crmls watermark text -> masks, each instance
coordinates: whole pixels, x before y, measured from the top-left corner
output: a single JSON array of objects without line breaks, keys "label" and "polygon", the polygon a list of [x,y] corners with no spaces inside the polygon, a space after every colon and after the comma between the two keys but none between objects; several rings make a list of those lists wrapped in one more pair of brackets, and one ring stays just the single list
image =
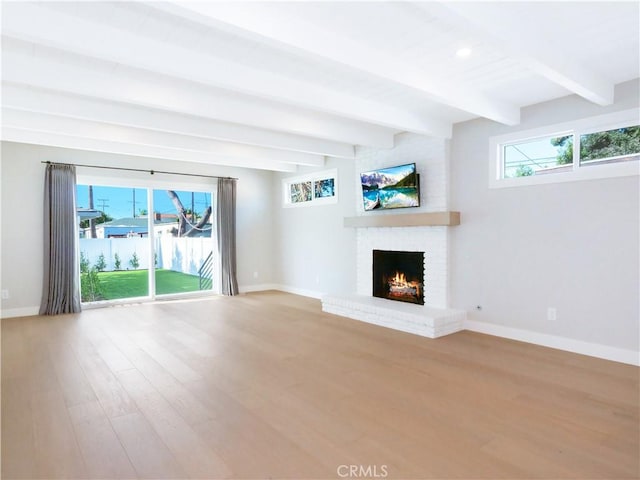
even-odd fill
[{"label": "crmls watermark text", "polygon": [[344,478],[386,478],[388,475],[388,469],[387,465],[339,465],[337,468],[337,473],[339,477]]}]

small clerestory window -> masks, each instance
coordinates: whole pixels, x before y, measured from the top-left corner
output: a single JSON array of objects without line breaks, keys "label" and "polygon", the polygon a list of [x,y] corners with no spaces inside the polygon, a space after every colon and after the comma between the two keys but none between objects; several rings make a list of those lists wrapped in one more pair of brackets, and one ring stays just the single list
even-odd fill
[{"label": "small clerestory window", "polygon": [[640,174],[640,118],[638,109],[577,121],[572,124],[565,124],[490,138],[490,186],[495,188],[522,185],[527,185],[619,176],[636,175]]}]

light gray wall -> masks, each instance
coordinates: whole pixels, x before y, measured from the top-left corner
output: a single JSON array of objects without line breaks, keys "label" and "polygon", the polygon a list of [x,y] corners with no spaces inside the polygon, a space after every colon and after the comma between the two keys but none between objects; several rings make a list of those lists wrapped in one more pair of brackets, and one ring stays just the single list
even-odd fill
[{"label": "light gray wall", "polygon": [[[354,292],[356,282],[355,229],[343,227],[343,217],[355,215],[355,192],[353,187],[354,165],[353,160],[328,159],[324,167],[302,169],[294,174],[282,174],[274,175],[273,191],[274,226],[276,242],[274,275],[276,284],[288,290],[316,297],[328,293]],[[338,203],[325,205],[288,208],[282,207],[282,179],[335,168],[338,170]]]},{"label": "light gray wall", "polygon": [[[615,105],[600,108],[573,95],[523,109],[521,125],[509,127],[485,120],[468,121],[455,126],[451,148],[451,208],[462,212],[462,224],[451,231],[452,251],[452,305],[470,311],[468,319],[618,348],[637,351],[639,344],[639,176],[499,189],[488,189],[488,166],[489,137],[631,108],[638,106],[638,80],[617,86]],[[557,307],[557,321],[547,321],[547,307]]]},{"label": "light gray wall", "polygon": [[[2,142],[1,185],[1,288],[10,290],[10,299],[2,301],[2,310],[23,311],[28,312],[40,304],[43,266],[43,231],[42,227],[43,205],[44,166],[41,161],[52,161],[94,165],[102,165],[172,171],[211,175],[238,177],[237,209],[238,282],[242,289],[255,288],[259,285],[273,282],[273,240],[271,199],[273,180],[272,172],[127,156],[6,142]],[[119,172],[105,170],[78,168],[78,174],[136,180],[150,178],[147,173]],[[177,186],[182,182],[203,185],[211,185],[211,180],[188,177],[155,175],[173,181]],[[254,279],[254,272],[258,272],[258,277]]]},{"label": "light gray wall", "polygon": [[[615,106],[599,107],[573,96],[525,108],[521,125],[512,128],[481,119],[455,125],[451,146],[450,207],[462,212],[462,225],[450,229],[451,253],[451,307],[468,309],[470,320],[638,351],[639,326],[639,199],[638,176],[631,177],[493,190],[488,189],[488,138],[493,136],[630,108],[638,106],[638,81],[617,86]],[[1,308],[14,310],[35,308],[40,302],[42,267],[42,215],[44,167],[40,160],[174,170],[238,177],[238,263],[240,284],[247,287],[275,284],[307,294],[353,292],[356,284],[356,250],[355,229],[343,228],[343,217],[356,215],[355,162],[332,159],[321,169],[305,169],[293,175],[140,158],[3,142],[2,146],[1,179],[1,288],[11,290],[11,299],[4,301]],[[281,207],[282,178],[337,167],[339,178],[338,204],[301,208]],[[557,308],[558,318],[554,323],[546,319],[548,306]]]},{"label": "light gray wall", "polygon": [[[328,159],[324,167],[301,169],[294,174],[277,174],[274,179],[274,223],[276,244],[274,274],[277,286],[289,291],[318,297],[324,294],[351,294],[370,290],[371,281],[365,281],[366,287],[358,288],[358,271],[363,277],[365,269],[371,275],[371,249],[358,251],[357,242],[370,244],[372,236],[387,245],[393,244],[401,250],[402,237],[410,235],[406,229],[366,229],[344,228],[343,218],[357,215],[398,214],[393,212],[363,212],[359,173],[376,168],[415,162],[421,174],[422,204],[416,211],[446,210],[447,196],[447,172],[448,142],[412,134],[402,134],[396,136],[394,149],[356,148],[356,160]],[[282,183],[283,179],[334,168],[338,170],[338,203],[329,205],[287,208],[282,206]],[[438,249],[425,238],[429,255],[446,257],[446,234]],[[446,292],[438,296],[446,303]],[[442,265],[446,268],[446,260],[441,260]],[[446,277],[442,282],[446,289]]]}]

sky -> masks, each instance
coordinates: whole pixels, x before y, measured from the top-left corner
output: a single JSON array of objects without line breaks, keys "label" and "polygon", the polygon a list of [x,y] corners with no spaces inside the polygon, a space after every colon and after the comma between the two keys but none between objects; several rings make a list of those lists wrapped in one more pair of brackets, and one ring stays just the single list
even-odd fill
[{"label": "sky", "polygon": [[545,138],[522,142],[516,144],[520,152],[510,148],[508,150],[509,158],[506,160],[511,161],[527,160],[527,158],[536,160],[539,159],[545,159],[545,166],[551,166],[555,165],[555,159],[562,148],[556,147],[551,144],[549,136]]},{"label": "sky", "polygon": [[[141,210],[148,210],[147,199],[147,189],[95,186],[93,188],[94,208],[103,211],[114,219],[132,217],[134,212],[133,198],[135,190],[135,208],[136,216],[140,216]],[[176,209],[167,194],[166,190],[153,190],[154,212],[176,214]],[[200,213],[211,203],[211,194],[203,192],[194,192],[193,196],[195,212]],[[77,208],[89,208],[88,185],[77,185]],[[185,209],[191,209],[192,201],[192,191],[176,191]]]}]

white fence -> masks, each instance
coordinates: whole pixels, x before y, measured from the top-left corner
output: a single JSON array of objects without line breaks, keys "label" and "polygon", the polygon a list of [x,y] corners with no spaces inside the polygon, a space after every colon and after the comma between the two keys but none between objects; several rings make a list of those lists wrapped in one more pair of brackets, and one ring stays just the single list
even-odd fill
[{"label": "white fence", "polygon": [[213,249],[213,243],[211,238],[202,237],[190,238],[180,238],[168,236],[156,238],[157,268],[161,268],[168,269],[188,274],[197,275],[199,269]]},{"label": "white fence", "polygon": [[139,263],[138,269],[148,269],[151,261],[156,261],[156,268],[163,269],[168,269],[187,274],[198,275],[198,270],[213,248],[212,238],[199,237],[193,238],[180,238],[168,236],[155,238],[155,259],[150,259],[149,239],[136,237],[128,238],[86,239],[80,239],[80,250],[89,261],[91,266],[95,266],[101,254],[104,256],[107,271],[116,270],[115,260],[117,254],[120,260],[120,270],[132,270],[135,268],[130,264],[135,252]]}]

